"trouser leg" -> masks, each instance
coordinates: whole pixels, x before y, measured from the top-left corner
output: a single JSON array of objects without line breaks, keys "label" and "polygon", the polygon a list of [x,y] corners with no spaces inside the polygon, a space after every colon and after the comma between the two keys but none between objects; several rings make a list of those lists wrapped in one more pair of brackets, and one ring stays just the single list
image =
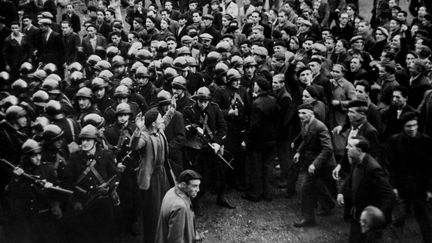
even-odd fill
[{"label": "trouser leg", "polygon": [[317,184],[317,179],[314,175],[307,173],[309,172],[302,172],[302,174],[304,173],[304,180],[302,180],[301,193],[301,204],[302,212],[303,216],[306,220],[315,221],[315,215],[314,210],[316,206],[317,198],[316,186]]}]

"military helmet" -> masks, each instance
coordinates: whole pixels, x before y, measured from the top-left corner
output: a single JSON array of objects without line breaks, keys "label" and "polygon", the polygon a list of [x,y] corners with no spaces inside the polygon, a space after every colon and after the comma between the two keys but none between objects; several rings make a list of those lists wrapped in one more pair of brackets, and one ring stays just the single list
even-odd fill
[{"label": "military helmet", "polygon": [[207,87],[203,86],[204,87],[200,87],[197,91],[194,97],[195,98],[199,100],[211,100],[210,91]]},{"label": "military helmet", "polygon": [[22,148],[22,152],[25,154],[36,154],[41,153],[41,145],[40,147],[39,143],[32,139],[28,139],[23,143]]},{"label": "military helmet", "polygon": [[114,93],[114,97],[119,98],[128,98],[130,95],[130,91],[127,86],[123,85],[119,85],[115,90]]},{"label": "military helmet", "polygon": [[48,101],[49,101],[49,97],[48,93],[42,90],[39,90],[33,94],[31,98],[33,104],[39,107],[44,107],[46,106]]},{"label": "military helmet", "polygon": [[142,66],[143,66],[145,65],[141,62],[138,61],[136,62],[131,66],[130,71],[130,72],[135,73],[136,73],[137,69]]},{"label": "military helmet", "polygon": [[99,77],[96,77],[92,80],[91,85],[92,89],[95,90],[96,90],[107,87],[108,85],[105,80]]},{"label": "military helmet", "polygon": [[109,46],[106,50],[106,55],[108,58],[112,58],[118,54],[119,54],[119,49],[117,47],[113,46]]},{"label": "military helmet", "polygon": [[174,68],[178,69],[179,70],[184,70],[188,68],[188,63],[186,57],[182,56],[181,56],[174,59],[173,64]]},{"label": "military helmet", "polygon": [[111,68],[111,64],[107,61],[103,60],[99,61],[98,61],[94,67],[95,69],[100,71],[107,70]]},{"label": "military helmet", "polygon": [[173,65],[173,58],[169,57],[170,56],[165,56],[165,57],[161,59],[161,68],[164,69],[170,67],[174,66]]},{"label": "military helmet", "polygon": [[99,129],[103,128],[105,125],[105,119],[101,116],[95,113],[90,113],[85,116],[83,120],[83,124],[81,125],[85,126],[89,124],[90,124],[98,128]]},{"label": "military helmet", "polygon": [[255,66],[257,66],[257,63],[254,57],[250,56],[249,56],[245,58],[244,61],[244,67]]},{"label": "military helmet", "polygon": [[79,89],[75,96],[76,99],[83,98],[87,98],[91,100],[93,96],[92,90],[91,89],[87,87],[82,87],[84,88]]},{"label": "military helmet", "polygon": [[150,77],[149,75],[148,68],[143,65],[143,66],[138,67],[135,73],[135,77],[137,78],[142,77]]},{"label": "military helmet", "polygon": [[237,80],[239,80],[243,77],[242,76],[238,70],[234,69],[229,69],[227,73],[227,78],[229,82]]},{"label": "military helmet", "polygon": [[117,55],[113,57],[112,60],[112,66],[115,67],[124,66],[126,64],[124,58],[122,56],[118,55]]},{"label": "military helmet", "polygon": [[111,80],[112,80],[114,76],[112,72],[108,70],[104,70],[100,72],[98,76],[99,77],[103,79],[107,82],[111,82]]},{"label": "military helmet", "polygon": [[134,81],[130,78],[128,77],[123,78],[120,82],[119,85],[124,85],[128,87],[130,89],[132,89],[134,85]]},{"label": "military helmet", "polygon": [[71,82],[74,83],[78,84],[83,82],[84,81],[85,81],[83,73],[80,71],[76,71],[72,72],[72,73],[70,77]]},{"label": "military helmet", "polygon": [[92,54],[94,55],[90,55],[87,60],[87,64],[90,66],[94,67],[98,62],[102,60],[101,57],[97,56],[99,55]]},{"label": "military helmet", "polygon": [[43,132],[44,128],[45,127],[50,124],[50,122],[47,117],[42,116],[40,116],[36,118],[35,121],[31,122],[31,128],[39,132]]},{"label": "military helmet", "polygon": [[60,83],[62,80],[61,78],[58,74],[53,73],[49,74],[46,78],[47,79],[53,79]]},{"label": "military helmet", "polygon": [[80,71],[81,72],[83,68],[81,64],[79,62],[75,62],[71,64],[68,67],[69,72],[72,73],[76,71]]},{"label": "military helmet", "polygon": [[57,71],[57,67],[56,65],[52,63],[50,63],[46,64],[43,68],[43,69],[48,75]]},{"label": "military helmet", "polygon": [[33,66],[32,64],[28,62],[23,62],[25,63],[22,63],[20,67],[19,72],[23,74],[28,74],[33,70]]},{"label": "military helmet", "polygon": [[9,95],[1,100],[1,107],[2,105],[5,109],[6,108],[13,105],[18,105],[19,101],[17,97],[13,95],[10,95],[9,93]]},{"label": "military helmet", "polygon": [[157,94],[157,101],[159,106],[163,106],[171,104],[171,100],[172,96],[168,91],[162,90]]},{"label": "military helmet", "polygon": [[152,53],[145,49],[140,49],[136,54],[136,58],[137,60],[147,64],[149,64],[153,58]]},{"label": "military helmet", "polygon": [[17,92],[22,92],[27,90],[28,86],[27,82],[21,79],[18,79],[11,84],[11,88]]},{"label": "military helmet", "polygon": [[127,103],[121,103],[117,105],[115,113],[116,115],[123,114],[132,114],[132,111],[129,104]]},{"label": "military helmet", "polygon": [[79,136],[80,139],[98,139],[98,129],[94,126],[90,124],[88,124],[82,128],[80,133]]},{"label": "military helmet", "polygon": [[178,76],[174,78],[172,84],[172,88],[178,89],[182,89],[184,90],[188,89],[186,87],[186,79],[182,76]]},{"label": "military helmet", "polygon": [[59,86],[59,82],[57,80],[53,79],[45,79],[43,83],[42,84],[42,89],[46,91],[47,93],[52,94],[61,94],[60,88]]},{"label": "military helmet", "polygon": [[58,140],[62,138],[64,133],[62,129],[58,126],[54,124],[50,124],[45,127],[44,128],[42,135],[44,142],[53,142]]},{"label": "military helmet", "polygon": [[178,76],[179,75],[177,71],[173,68],[169,67],[165,69],[164,72],[163,76],[165,80],[171,80],[173,78]]},{"label": "military helmet", "polygon": [[54,116],[62,113],[62,109],[61,104],[59,101],[55,100],[49,100],[46,105],[45,107],[45,111],[47,115]]},{"label": "military helmet", "polygon": [[218,77],[226,75],[227,72],[229,68],[228,67],[225,63],[221,62],[220,62],[216,64],[214,71],[214,75]]},{"label": "military helmet", "polygon": [[32,77],[39,80],[40,81],[44,80],[47,76],[47,74],[44,70],[40,69],[36,70],[32,75]]},{"label": "military helmet", "polygon": [[7,107],[6,114],[6,120],[9,121],[13,121],[17,119],[26,115],[27,113],[23,107],[17,105],[13,105],[8,108]]},{"label": "military helmet", "polygon": [[236,55],[232,57],[231,60],[231,66],[235,68],[235,67],[242,66],[243,66],[244,62],[243,58],[237,55]]}]

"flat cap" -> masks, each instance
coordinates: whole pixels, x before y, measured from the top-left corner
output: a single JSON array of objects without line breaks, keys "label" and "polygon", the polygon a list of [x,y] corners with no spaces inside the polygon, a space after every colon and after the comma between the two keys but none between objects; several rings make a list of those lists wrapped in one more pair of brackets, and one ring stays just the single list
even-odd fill
[{"label": "flat cap", "polygon": [[258,46],[254,49],[253,53],[260,56],[268,56],[268,52],[266,48],[264,47]]},{"label": "flat cap", "polygon": [[199,37],[204,40],[204,39],[211,40],[213,39],[213,36],[208,33],[204,33],[199,36]]},{"label": "flat cap", "polygon": [[186,35],[181,38],[181,43],[189,44],[192,43],[193,39],[193,38],[188,35]]}]

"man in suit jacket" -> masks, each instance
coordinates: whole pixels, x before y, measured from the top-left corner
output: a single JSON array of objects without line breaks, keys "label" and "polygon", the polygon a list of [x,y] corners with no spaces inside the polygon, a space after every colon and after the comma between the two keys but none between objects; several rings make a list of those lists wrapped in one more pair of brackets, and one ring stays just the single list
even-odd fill
[{"label": "man in suit jacket", "polygon": [[86,29],[87,33],[88,33],[86,37],[82,39],[82,46],[84,54],[86,59],[91,55],[96,53],[96,51],[104,49],[106,49],[107,43],[105,37],[101,36],[102,35],[97,35],[96,27],[93,25],[89,25]]},{"label": "man in suit jacket", "polygon": [[70,22],[72,28],[75,33],[79,33],[81,29],[81,23],[79,17],[75,12],[74,9],[73,4],[69,3],[66,7],[66,13],[64,13],[62,17],[62,21],[64,21],[66,20]]},{"label": "man in suit jacket", "polygon": [[293,141],[292,148],[296,151],[293,159],[299,168],[300,174],[304,179],[301,186],[302,194],[301,202],[303,218],[301,221],[294,223],[294,227],[307,227],[316,225],[315,216],[315,207],[319,197],[320,205],[324,213],[328,214],[335,205],[330,196],[327,185],[331,182],[331,171],[336,165],[333,154],[333,148],[330,134],[326,126],[320,121],[314,117],[313,106],[309,104],[303,104],[298,107],[298,113],[301,124],[301,132],[297,138]]},{"label": "man in suit jacket", "polygon": [[66,62],[68,65],[72,63],[77,61],[77,55],[78,49],[81,44],[81,41],[79,35],[75,32],[74,32],[70,22],[68,21],[62,21],[61,25],[62,31],[62,35],[65,46],[65,58]]},{"label": "man in suit jacket", "polygon": [[409,65],[410,78],[409,83],[408,104],[414,108],[417,108],[421,102],[426,91],[432,88],[430,81],[425,75],[425,63],[421,60],[417,59],[412,62]]},{"label": "man in suit jacket", "polygon": [[61,72],[64,61],[64,44],[60,34],[52,30],[50,26],[51,26],[52,22],[49,18],[44,18],[38,21],[42,32],[39,50],[38,51],[39,60],[44,64],[50,63],[54,63],[57,67],[58,71]]},{"label": "man in suit jacket", "polygon": [[11,73],[11,79],[14,80],[19,77],[19,68],[21,64],[29,59],[30,55],[30,50],[29,45],[26,39],[26,36],[20,32],[20,27],[18,22],[12,22],[11,27],[12,34],[5,39],[5,43],[2,52],[2,57],[4,60],[6,66],[6,70]]},{"label": "man in suit jacket", "polygon": [[337,200],[340,205],[345,205],[345,218],[350,219],[351,225],[349,240],[350,243],[358,243],[365,242],[365,235],[361,233],[360,220],[360,216],[364,208],[368,206],[374,206],[382,210],[388,221],[391,215],[391,211],[395,202],[395,196],[390,185],[387,175],[383,169],[372,156],[368,154],[370,146],[368,141],[363,137],[353,137],[347,146],[348,156],[352,169],[349,175],[344,182],[341,193],[338,193]]},{"label": "man in suit jacket", "polygon": [[22,18],[23,25],[22,29],[22,33],[26,35],[26,38],[30,46],[30,50],[32,55],[33,55],[35,50],[37,49],[39,45],[41,32],[40,29],[33,25],[31,16],[27,15]]}]

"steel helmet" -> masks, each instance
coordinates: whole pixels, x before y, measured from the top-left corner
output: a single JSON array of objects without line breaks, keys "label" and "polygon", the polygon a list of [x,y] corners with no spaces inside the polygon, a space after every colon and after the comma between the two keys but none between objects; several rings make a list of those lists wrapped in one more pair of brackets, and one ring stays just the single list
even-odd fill
[{"label": "steel helmet", "polygon": [[25,154],[36,154],[41,153],[41,145],[40,147],[39,143],[32,139],[27,139],[22,146],[22,152]]},{"label": "steel helmet", "polygon": [[161,68],[164,69],[170,67],[174,66],[173,65],[173,58],[169,57],[170,56],[165,56],[165,57],[161,59]]},{"label": "steel helmet", "polygon": [[36,70],[32,75],[32,77],[39,80],[40,81],[44,80],[47,76],[47,74],[44,70],[40,69]]},{"label": "steel helmet", "polygon": [[139,66],[135,73],[135,78],[144,77],[150,77],[149,75],[148,68],[144,66],[140,66],[140,68]]},{"label": "steel helmet", "polygon": [[17,97],[13,95],[10,95],[9,93],[9,95],[1,100],[1,106],[5,107],[6,108],[13,105],[18,105],[19,101]]},{"label": "steel helmet", "polygon": [[58,74],[53,73],[49,74],[46,78],[47,79],[53,79],[60,83],[62,80],[61,78]]},{"label": "steel helmet", "polygon": [[197,99],[210,100],[211,98],[210,94],[210,90],[207,87],[203,86],[204,87],[200,87],[197,91],[195,96],[193,96]]},{"label": "steel helmet", "polygon": [[64,133],[62,129],[58,126],[54,124],[50,124],[46,126],[45,125],[42,135],[42,137],[45,142],[52,142],[61,139]]},{"label": "steel helmet", "polygon": [[95,66],[94,67],[95,69],[100,71],[105,70],[107,70],[111,68],[111,64],[108,61],[102,60],[98,62],[97,62]]},{"label": "steel helmet", "polygon": [[92,91],[91,89],[87,87],[82,87],[84,88],[79,89],[75,96],[76,99],[81,98],[87,98],[91,100],[93,95]]},{"label": "steel helmet", "polygon": [[79,62],[75,62],[71,64],[68,67],[69,72],[74,73],[72,72],[79,71],[81,72],[83,68],[81,64]]},{"label": "steel helmet", "polygon": [[7,107],[6,114],[6,120],[9,121],[14,121],[19,118],[25,116],[27,113],[23,107],[17,105],[13,105],[8,108]]},{"label": "steel helmet", "polygon": [[234,69],[229,69],[227,73],[227,77],[229,82],[237,80],[239,80],[243,77],[242,76],[238,70]]},{"label": "steel helmet", "polygon": [[88,124],[82,128],[80,133],[79,136],[80,139],[97,139],[98,137],[98,129],[94,126],[90,124]]},{"label": "steel helmet", "polygon": [[186,57],[182,56],[181,56],[174,59],[173,64],[174,68],[178,69],[179,70],[184,70],[188,68],[188,63]]},{"label": "steel helmet", "polygon": [[108,85],[104,79],[97,77],[92,80],[91,85],[92,89],[95,90],[101,89],[107,87]]},{"label": "steel helmet", "polygon": [[114,95],[114,97],[119,98],[128,98],[130,95],[130,91],[127,86],[123,85],[119,85],[115,90]]},{"label": "steel helmet", "polygon": [[49,100],[45,107],[45,112],[47,115],[54,116],[62,113],[61,105],[59,101],[55,100]]},{"label": "steel helmet", "polygon": [[142,66],[144,66],[144,64],[138,61],[136,62],[131,66],[130,71],[130,72],[135,73],[136,73],[137,69]]},{"label": "steel helmet", "polygon": [[113,46],[109,46],[106,50],[106,56],[109,58],[111,58],[117,55],[118,53],[119,55],[119,49],[117,47]]},{"label": "steel helmet", "polygon": [[173,78],[178,76],[179,75],[177,71],[173,68],[169,67],[170,68],[166,68],[164,72],[164,78],[165,80],[169,80]]},{"label": "steel helmet", "polygon": [[136,54],[136,58],[137,60],[147,64],[149,64],[153,58],[152,54],[149,51],[145,49],[140,49]]},{"label": "steel helmet", "polygon": [[112,72],[108,70],[104,70],[100,72],[98,76],[99,77],[103,79],[107,82],[111,82],[111,81],[114,76]]},{"label": "steel helmet", "polygon": [[77,84],[81,83],[85,80],[84,77],[83,73],[80,71],[76,71],[72,72],[72,73],[70,77],[71,82]]},{"label": "steel helmet", "polygon": [[220,77],[218,76],[222,76],[226,75],[227,72],[229,68],[228,67],[225,63],[221,62],[220,62],[216,64],[214,71],[214,75]]},{"label": "steel helmet", "polygon": [[32,64],[28,62],[23,62],[25,63],[22,63],[20,67],[19,72],[23,74],[28,74],[33,70],[33,66]]},{"label": "steel helmet", "polygon": [[162,90],[157,94],[157,101],[159,106],[163,106],[171,104],[171,100],[172,96],[168,91]]},{"label": "steel helmet", "polygon": [[257,63],[254,57],[250,56],[249,56],[245,58],[244,61],[244,67],[255,66],[257,66]]},{"label": "steel helmet", "polygon": [[134,81],[130,78],[128,77],[123,78],[120,82],[119,85],[124,85],[128,87],[130,89],[132,89],[134,85]]},{"label": "steel helmet", "polygon": [[98,128],[99,129],[103,128],[105,125],[105,119],[101,116],[95,113],[90,113],[85,116],[83,120],[83,124],[81,125],[85,126],[89,124],[90,124]]},{"label": "steel helmet", "polygon": [[39,132],[43,132],[44,128],[45,127],[50,124],[50,120],[49,122],[48,118],[41,116],[40,116],[36,118],[34,122],[31,122],[31,126],[33,130],[35,130]]},{"label": "steel helmet", "polygon": [[39,90],[33,94],[31,98],[32,101],[34,105],[41,107],[45,107],[46,106],[48,101],[49,101],[49,97],[48,93],[42,90]]},{"label": "steel helmet", "polygon": [[17,92],[23,92],[27,90],[28,86],[27,82],[21,79],[18,79],[11,84],[11,88]]},{"label": "steel helmet", "polygon": [[57,80],[53,79],[45,79],[43,83],[42,84],[42,89],[49,93],[50,94],[61,94],[61,92],[59,86],[59,82]]},{"label": "steel helmet", "polygon": [[188,89],[186,87],[186,79],[182,76],[178,76],[174,78],[172,84],[172,88],[178,89],[182,89],[184,90]]},{"label": "steel helmet", "polygon": [[90,66],[94,67],[98,62],[102,60],[98,55],[93,55],[95,54],[91,55],[90,55],[87,60],[87,64]]},{"label": "steel helmet", "polygon": [[53,73],[57,71],[57,67],[56,65],[52,63],[50,63],[46,64],[43,68],[43,70],[48,74],[49,74]]},{"label": "steel helmet", "polygon": [[112,64],[113,68],[121,66],[124,66],[126,64],[124,58],[122,56],[118,55],[117,55],[113,57],[112,60]]},{"label": "steel helmet", "polygon": [[232,57],[231,60],[231,66],[234,67],[243,66],[244,62],[243,58],[239,56],[236,55]]},{"label": "steel helmet", "polygon": [[116,115],[123,114],[132,114],[132,111],[129,104],[127,103],[121,103],[117,105],[115,113]]}]

